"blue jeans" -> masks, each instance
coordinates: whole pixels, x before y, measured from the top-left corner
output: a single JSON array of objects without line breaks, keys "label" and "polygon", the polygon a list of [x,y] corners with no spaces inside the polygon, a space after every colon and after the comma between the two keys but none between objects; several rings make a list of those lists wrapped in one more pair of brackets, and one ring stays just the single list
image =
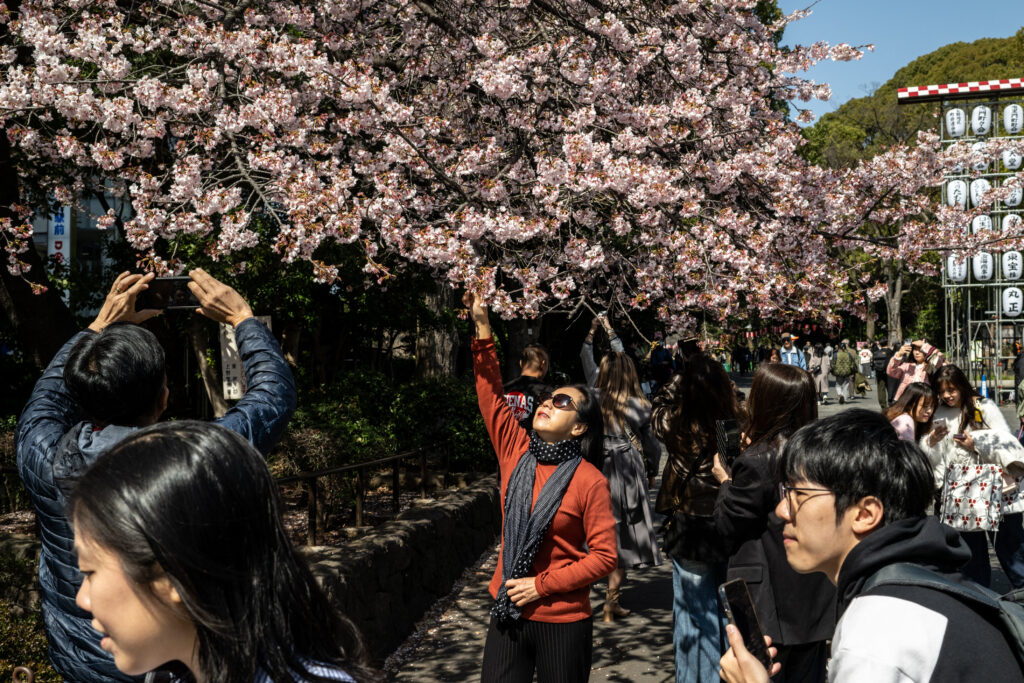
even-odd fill
[{"label": "blue jeans", "polygon": [[709,563],[693,560],[673,560],[673,611],[675,662],[675,683],[712,683],[720,680],[718,672],[720,659],[725,649],[725,619],[717,596],[717,588],[725,579],[726,563]]},{"label": "blue jeans", "polygon": [[[994,538],[993,546],[1001,566],[1015,589],[1024,587],[1024,527],[1022,523],[1023,512],[1004,515]],[[991,571],[988,553],[988,541],[993,532],[974,531],[960,533],[972,553],[972,557],[962,569],[963,573],[970,579],[986,587],[991,584]]]}]

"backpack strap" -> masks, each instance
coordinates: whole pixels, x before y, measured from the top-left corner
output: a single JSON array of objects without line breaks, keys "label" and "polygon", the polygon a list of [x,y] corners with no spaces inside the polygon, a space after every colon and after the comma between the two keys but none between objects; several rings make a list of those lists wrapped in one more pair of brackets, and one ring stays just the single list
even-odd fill
[{"label": "backpack strap", "polygon": [[1024,607],[1018,603],[1024,592],[1020,589],[1002,597],[995,592],[966,580],[960,582],[916,564],[908,563],[897,563],[883,568],[866,580],[862,593],[881,585],[895,585],[918,586],[946,593],[956,598],[983,616],[988,616],[1003,633],[1020,668],[1024,672]]},{"label": "backpack strap", "polygon": [[991,609],[1000,610],[999,595],[993,591],[976,584],[956,581],[920,565],[911,563],[897,563],[884,567],[866,580],[862,592],[881,585],[897,585],[925,587],[955,596],[969,603],[981,604]]}]

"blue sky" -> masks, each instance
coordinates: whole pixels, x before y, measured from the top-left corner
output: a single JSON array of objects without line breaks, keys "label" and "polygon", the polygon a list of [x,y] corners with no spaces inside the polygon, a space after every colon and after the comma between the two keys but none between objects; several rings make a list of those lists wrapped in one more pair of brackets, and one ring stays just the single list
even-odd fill
[{"label": "blue sky", "polygon": [[[818,116],[833,110],[849,99],[863,96],[892,77],[897,70],[914,59],[952,42],[970,42],[985,37],[1003,38],[1013,35],[1024,23],[1024,0],[977,0],[973,2],[946,0],[820,0],[812,9],[811,15],[788,26],[782,43],[807,45],[821,39],[833,44],[844,42],[854,45],[873,43],[876,49],[855,62],[823,62],[805,74],[806,78],[830,84],[833,93],[831,101],[808,103]],[[786,13],[808,7],[810,0],[779,0],[779,6]],[[923,83],[909,83],[904,85],[931,85]]]}]

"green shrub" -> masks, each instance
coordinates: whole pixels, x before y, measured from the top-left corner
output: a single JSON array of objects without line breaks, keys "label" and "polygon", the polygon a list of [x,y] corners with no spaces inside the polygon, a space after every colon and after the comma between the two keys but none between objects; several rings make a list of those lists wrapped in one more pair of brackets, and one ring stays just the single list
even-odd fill
[{"label": "green shrub", "polygon": [[270,460],[272,470],[276,476],[286,476],[300,472],[332,468],[374,460],[429,444],[447,442],[451,449],[450,467],[454,470],[489,470],[493,465],[490,445],[480,415],[474,387],[464,380],[450,376],[413,381],[395,386],[382,372],[356,371],[345,375],[340,381],[303,396],[286,435]]},{"label": "green shrub", "polygon": [[445,441],[450,449],[450,468],[455,471],[473,471],[486,470],[494,466],[491,446],[480,414],[475,388],[466,381],[456,377],[446,376],[415,381],[399,387],[391,407],[395,438],[403,450]]},{"label": "green shrub", "polygon": [[30,505],[29,497],[21,482],[16,470],[15,440],[14,435],[17,419],[15,415],[0,417],[0,514],[16,510],[27,509]]}]

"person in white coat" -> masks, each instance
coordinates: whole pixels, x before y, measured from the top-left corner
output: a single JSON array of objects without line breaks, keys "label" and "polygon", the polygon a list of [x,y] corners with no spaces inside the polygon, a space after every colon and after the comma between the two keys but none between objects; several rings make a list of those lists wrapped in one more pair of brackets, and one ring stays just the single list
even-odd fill
[{"label": "person in white coat", "polygon": [[[940,367],[932,379],[940,400],[933,419],[934,426],[930,435],[918,442],[932,464],[937,489],[944,486],[946,473],[950,465],[968,462],[975,464],[996,464],[1002,468],[1004,490],[1010,491],[1017,485],[1015,479],[1024,475],[1024,449],[1011,431],[995,403],[978,395],[961,369],[949,363]],[[1003,569],[1015,588],[1024,587],[1024,531],[1021,514],[1024,506],[1018,495],[1016,504],[1004,505],[997,535],[990,531],[961,531],[961,535],[972,551],[972,558],[962,570],[967,577],[985,586],[991,583],[991,571],[988,556],[988,540],[992,535],[997,556]]]}]

